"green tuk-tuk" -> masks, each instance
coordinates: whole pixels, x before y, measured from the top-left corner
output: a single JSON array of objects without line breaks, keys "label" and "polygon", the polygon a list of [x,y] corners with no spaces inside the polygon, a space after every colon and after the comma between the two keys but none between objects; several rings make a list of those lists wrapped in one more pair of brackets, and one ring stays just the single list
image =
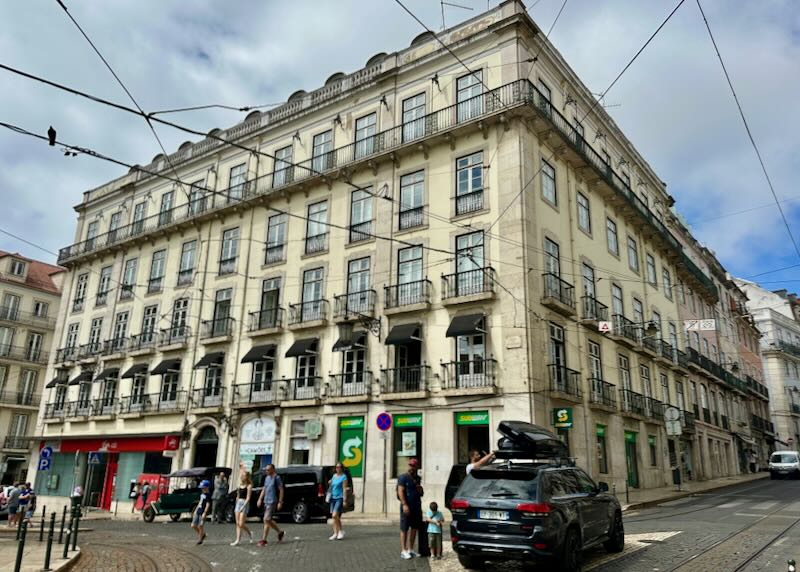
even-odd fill
[{"label": "green tuk-tuk", "polygon": [[162,481],[157,488],[158,491],[166,490],[170,491],[161,494],[144,509],[143,514],[144,522],[152,523],[157,515],[168,515],[174,521],[178,521],[182,514],[192,514],[199,501],[201,492],[198,485],[203,480],[208,480],[212,483],[209,494],[213,493],[213,487],[214,477],[223,472],[229,479],[232,469],[224,467],[198,467],[189,469],[183,469],[161,477]]}]

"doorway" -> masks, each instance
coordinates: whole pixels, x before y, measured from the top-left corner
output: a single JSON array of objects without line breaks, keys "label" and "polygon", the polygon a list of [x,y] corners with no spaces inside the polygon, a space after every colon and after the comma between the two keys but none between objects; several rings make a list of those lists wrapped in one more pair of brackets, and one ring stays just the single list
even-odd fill
[{"label": "doorway", "polygon": [[639,487],[637,440],[637,433],[633,432],[625,431],[625,451],[627,471],[627,482],[630,487],[637,488]]},{"label": "doorway", "polygon": [[218,438],[216,431],[212,426],[205,426],[198,434],[195,440],[195,446],[193,467],[215,467],[217,458]]}]

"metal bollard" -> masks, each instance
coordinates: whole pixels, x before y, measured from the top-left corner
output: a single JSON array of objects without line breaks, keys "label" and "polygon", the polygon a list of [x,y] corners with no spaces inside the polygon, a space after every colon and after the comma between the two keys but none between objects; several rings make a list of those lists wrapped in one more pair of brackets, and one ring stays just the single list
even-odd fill
[{"label": "metal bollard", "polygon": [[46,506],[47,505],[43,506],[42,514],[41,525],[39,533],[39,542],[43,542],[43,538],[45,525],[46,511]]},{"label": "metal bollard", "polygon": [[62,556],[63,560],[68,558],[68,553],[70,542],[71,528],[72,522],[70,522],[70,528],[67,529],[67,533],[65,541],[63,545],[63,552]]},{"label": "metal bollard", "polygon": [[18,545],[15,565],[14,572],[20,572],[22,565],[23,556],[25,543],[25,539],[27,532],[27,522],[23,522],[20,528],[20,536]]},{"label": "metal bollard", "polygon": [[74,521],[74,527],[72,531],[72,551],[75,551],[77,549],[77,545],[78,533],[80,524],[81,512],[79,507],[76,512],[76,517]]},{"label": "metal bollard", "polygon": [[50,525],[48,533],[43,572],[51,571],[50,565],[52,546],[54,538],[56,516],[56,512],[51,513]]},{"label": "metal bollard", "polygon": [[63,537],[64,529],[66,521],[67,509],[66,504],[63,508],[63,512],[62,514],[60,530],[58,539],[58,543],[61,544],[63,543]]},{"label": "metal bollard", "polygon": [[629,491],[629,484],[627,479],[626,478],[625,484],[625,488],[626,504],[630,504]]}]

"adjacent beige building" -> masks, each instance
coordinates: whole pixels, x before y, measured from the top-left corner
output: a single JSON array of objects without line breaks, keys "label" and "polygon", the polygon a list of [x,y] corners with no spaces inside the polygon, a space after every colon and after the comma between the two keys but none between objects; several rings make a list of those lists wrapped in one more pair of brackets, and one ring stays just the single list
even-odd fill
[{"label": "adjacent beige building", "polygon": [[[60,381],[47,396],[40,418],[43,444],[54,448],[49,475],[36,480],[40,495],[65,495],[73,483],[85,484],[88,502],[107,508],[126,498],[131,479],[180,467],[345,462],[353,472],[361,509],[373,513],[394,505],[393,481],[409,457],[419,457],[427,497],[441,500],[452,464],[465,461],[470,448],[492,449],[500,419],[529,419],[560,432],[580,465],[616,487],[656,487],[671,483],[675,443],[665,434],[665,405],[679,405],[675,387],[690,371],[674,285],[680,283],[714,302],[720,295],[713,281],[692,261],[673,232],[672,199],[658,177],[517,2],[509,1],[437,35],[422,33],[400,52],[375,54],[358,72],[333,74],[321,89],[295,92],[284,105],[182,146],[170,158],[183,184],[164,179],[173,173],[165,156],[85,194],[77,206],[76,243],[61,250],[58,262],[69,268],[50,373]],[[393,426],[383,434],[375,425],[380,412],[392,414]],[[469,70],[440,45],[440,40],[453,49]]]},{"label": "adjacent beige building", "polygon": [[0,463],[0,484],[9,484],[26,478],[31,457],[30,453],[43,389],[49,380],[45,376],[59,304],[64,269],[13,253],[0,251],[0,430],[2,459]]}]

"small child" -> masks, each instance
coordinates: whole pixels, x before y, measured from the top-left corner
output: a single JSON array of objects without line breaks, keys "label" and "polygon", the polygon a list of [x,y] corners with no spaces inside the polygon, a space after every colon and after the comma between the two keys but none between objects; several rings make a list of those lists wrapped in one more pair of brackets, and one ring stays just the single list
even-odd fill
[{"label": "small child", "polygon": [[198,545],[202,544],[206,537],[206,533],[204,531],[204,523],[210,506],[209,497],[210,481],[204,479],[200,484],[201,493],[199,501],[192,517],[191,528],[196,531],[199,538],[196,544]]},{"label": "small child", "polygon": [[438,509],[438,504],[432,501],[429,506],[430,510],[427,511],[425,520],[428,524],[427,531],[430,550],[433,558],[438,560],[442,558],[442,528],[444,524],[444,519],[443,515]]}]

